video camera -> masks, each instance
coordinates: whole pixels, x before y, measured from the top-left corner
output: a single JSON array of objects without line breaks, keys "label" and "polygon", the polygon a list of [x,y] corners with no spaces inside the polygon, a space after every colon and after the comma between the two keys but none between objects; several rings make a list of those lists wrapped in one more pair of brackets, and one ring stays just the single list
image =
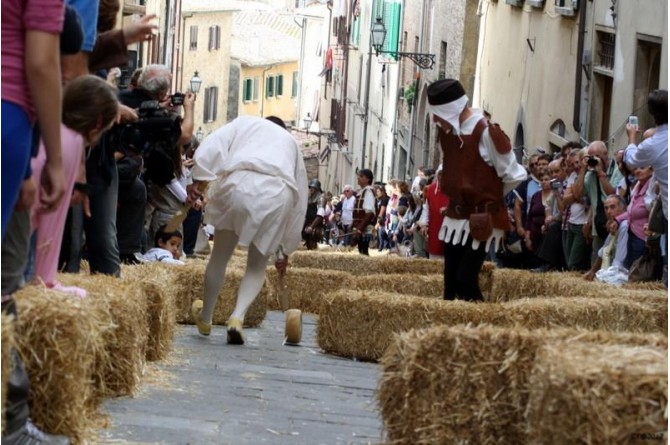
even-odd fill
[{"label": "video camera", "polygon": [[142,102],[138,111],[139,118],[137,121],[116,125],[110,132],[110,137],[114,147],[122,150],[145,155],[156,148],[168,153],[177,148],[178,141],[181,136],[181,117],[160,106],[158,101],[153,100]]}]

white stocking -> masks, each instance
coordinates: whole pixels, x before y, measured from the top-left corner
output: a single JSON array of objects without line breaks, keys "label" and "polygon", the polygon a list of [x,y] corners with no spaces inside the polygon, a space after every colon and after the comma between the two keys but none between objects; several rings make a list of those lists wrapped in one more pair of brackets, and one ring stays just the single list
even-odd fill
[{"label": "white stocking", "polygon": [[238,242],[238,237],[234,232],[226,230],[216,230],[214,236],[214,241],[210,259],[207,266],[205,274],[205,284],[203,308],[201,314],[202,321],[208,324],[212,322],[213,312],[217,302],[219,294],[224,282],[225,274],[228,263]]},{"label": "white stocking", "polygon": [[236,318],[243,320],[247,311],[261,290],[264,283],[267,264],[268,259],[262,254],[258,250],[253,243],[249,247],[246,270],[244,276],[241,281],[237,299],[236,306],[231,318]]}]

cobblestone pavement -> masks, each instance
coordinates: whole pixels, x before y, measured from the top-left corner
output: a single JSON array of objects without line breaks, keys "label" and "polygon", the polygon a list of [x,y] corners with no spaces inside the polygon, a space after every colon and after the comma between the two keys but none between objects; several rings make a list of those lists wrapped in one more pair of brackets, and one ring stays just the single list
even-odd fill
[{"label": "cobblestone pavement", "polygon": [[149,365],[136,396],[107,400],[104,408],[110,416],[110,428],[100,430],[97,443],[142,444],[310,444],[372,444],[381,442],[381,422],[375,399],[380,369],[378,365],[339,358],[321,353],[316,343],[316,317],[309,315],[303,316],[303,340],[300,346],[283,346],[284,316],[281,312],[269,312],[260,329],[246,329],[247,343],[243,346],[227,346],[225,327],[214,326],[211,337],[198,336],[195,326],[179,326],[176,333],[174,349],[167,360]]}]

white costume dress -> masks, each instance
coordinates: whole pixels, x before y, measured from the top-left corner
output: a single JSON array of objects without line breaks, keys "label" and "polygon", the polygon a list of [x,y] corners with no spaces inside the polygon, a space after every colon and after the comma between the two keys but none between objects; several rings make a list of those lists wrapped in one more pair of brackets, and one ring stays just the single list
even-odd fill
[{"label": "white costume dress", "polygon": [[301,232],[306,211],[308,192],[307,176],[302,156],[294,139],[287,131],[271,121],[256,117],[245,116],[239,117],[208,136],[195,152],[192,176],[194,180],[209,181],[208,203],[205,214],[207,223],[211,224],[218,230],[229,230],[238,234],[240,246],[247,247],[253,243],[260,252],[267,256],[275,253],[281,244],[286,255],[296,250],[301,240]]}]

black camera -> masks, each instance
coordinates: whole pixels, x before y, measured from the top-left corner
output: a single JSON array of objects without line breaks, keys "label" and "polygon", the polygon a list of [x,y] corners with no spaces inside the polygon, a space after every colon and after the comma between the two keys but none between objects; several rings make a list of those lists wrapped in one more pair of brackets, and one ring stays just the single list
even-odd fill
[{"label": "black camera", "polygon": [[109,135],[112,143],[115,148],[134,153],[145,155],[154,148],[169,152],[177,148],[177,144],[181,136],[181,117],[160,106],[159,101],[146,101],[141,103],[138,113],[139,117],[137,121],[118,125],[112,128]]},{"label": "black camera", "polygon": [[551,188],[554,190],[560,190],[561,188],[561,182],[557,180],[553,179],[550,182]]},{"label": "black camera", "polygon": [[587,165],[590,167],[596,167],[598,164],[598,158],[597,158],[593,156],[589,156],[587,160]]},{"label": "black camera", "polygon": [[183,105],[185,96],[185,94],[180,92],[175,92],[170,98],[172,106],[176,106]]}]

